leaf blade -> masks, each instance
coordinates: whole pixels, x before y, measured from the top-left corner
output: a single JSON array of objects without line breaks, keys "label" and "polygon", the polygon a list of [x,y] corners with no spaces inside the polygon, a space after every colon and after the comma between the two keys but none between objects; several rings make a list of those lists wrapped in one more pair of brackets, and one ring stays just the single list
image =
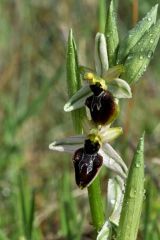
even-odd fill
[{"label": "leaf blade", "polygon": [[[68,93],[69,97],[70,97],[76,93],[81,86],[81,81],[79,69],[78,58],[76,46],[75,41],[73,37],[72,28],[69,32],[67,47],[67,58],[66,69],[67,77]],[[81,133],[82,131],[82,121],[77,120],[83,118],[83,110],[81,109],[79,109],[72,113],[72,117],[75,130],[77,133]]]},{"label": "leaf blade", "polygon": [[142,20],[137,23],[135,27],[130,30],[127,35],[123,40],[120,45],[118,52],[117,59],[117,63],[122,63],[129,53],[131,49],[132,49],[145,33],[156,21],[157,14],[158,8],[158,4],[156,4],[146,15]]},{"label": "leaf blade", "polygon": [[135,45],[128,56],[124,65],[125,69],[125,71],[122,75],[121,77],[126,80],[129,84],[136,82],[142,76],[150,62],[152,56],[155,50],[159,40],[160,36],[160,20],[158,20],[156,24],[151,27],[148,32],[144,34],[144,35],[138,43],[139,44]]},{"label": "leaf blade", "polygon": [[121,215],[119,224],[117,236],[117,240],[125,240],[129,239],[132,240],[136,240],[138,229],[140,218],[144,193],[144,155],[143,157],[144,151],[144,135],[140,138],[139,143],[135,154],[130,168],[125,192]]},{"label": "leaf blade", "polygon": [[119,38],[117,26],[116,19],[117,19],[115,7],[114,2],[115,1],[111,0],[110,3],[107,14],[105,29],[105,33],[107,45],[108,56],[109,60],[109,65],[110,67],[115,65],[116,61],[117,52],[119,43]]}]

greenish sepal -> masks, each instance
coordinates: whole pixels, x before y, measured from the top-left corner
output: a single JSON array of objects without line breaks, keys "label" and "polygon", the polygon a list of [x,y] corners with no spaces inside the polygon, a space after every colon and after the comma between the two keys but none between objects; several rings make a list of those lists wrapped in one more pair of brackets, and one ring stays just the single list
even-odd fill
[{"label": "greenish sepal", "polygon": [[142,20],[138,22],[136,26],[128,32],[127,36],[123,39],[120,45],[117,57],[117,63],[123,63],[127,56],[130,52],[132,49],[142,37],[156,21],[158,6],[158,4],[156,4],[146,15]]},{"label": "greenish sepal", "polygon": [[[114,140],[121,135],[122,135],[123,131],[124,130],[120,127],[113,127],[113,128],[106,126],[107,127],[102,127],[100,132],[101,138],[101,140],[105,143],[107,143]],[[93,133],[95,129],[91,130],[91,133],[93,130]]]},{"label": "greenish sepal", "polygon": [[72,111],[76,109],[78,109],[84,106],[86,98],[93,94],[90,89],[89,85],[86,85],[84,86],[75,93],[64,106],[64,111],[68,112]]},{"label": "greenish sepal", "polygon": [[105,29],[105,33],[107,45],[108,56],[109,60],[109,65],[110,67],[115,65],[116,61],[117,51],[119,42],[119,38],[118,33],[116,19],[117,19],[115,6],[114,4],[114,0],[111,0],[110,3],[107,14],[106,24]]},{"label": "greenish sepal", "polygon": [[126,80],[129,84],[136,82],[142,75],[146,70],[147,67],[150,62],[151,59],[159,40],[160,34],[160,20],[158,20],[156,24],[151,27],[148,32],[146,32],[137,44],[133,47],[128,56],[124,65],[125,67],[125,72],[121,77]]},{"label": "greenish sepal", "polygon": [[117,240],[135,240],[137,239],[137,235],[140,219],[141,214],[144,195],[144,134],[140,139],[129,171],[124,197],[122,209],[117,235]]},{"label": "greenish sepal", "polygon": [[97,33],[95,39],[95,52],[94,56],[95,62],[95,67],[97,75],[101,76],[101,78],[106,71],[107,71],[109,66],[108,65],[108,58],[106,42],[105,35],[102,33]]},{"label": "greenish sepal", "polygon": [[119,78],[115,78],[117,79],[112,80],[108,86],[108,89],[111,93],[112,91],[113,96],[117,98],[131,98],[132,96],[131,89],[128,83],[125,81]]}]

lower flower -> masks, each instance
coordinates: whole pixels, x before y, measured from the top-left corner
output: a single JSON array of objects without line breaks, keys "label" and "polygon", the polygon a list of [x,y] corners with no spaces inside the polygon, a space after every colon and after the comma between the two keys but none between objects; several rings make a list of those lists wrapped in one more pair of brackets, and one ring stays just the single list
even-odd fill
[{"label": "lower flower", "polygon": [[114,172],[120,176],[124,179],[126,178],[128,169],[123,161],[116,151],[114,150],[108,142],[109,142],[119,136],[122,132],[122,128],[110,128],[107,126],[99,130],[95,129],[90,130],[89,133],[90,134],[77,136],[67,138],[60,141],[56,141],[50,144],[49,147],[52,150],[63,152],[68,152],[73,154],[73,163],[75,170],[75,178],[77,184],[81,189],[90,185],[97,175],[103,164],[104,165]]}]

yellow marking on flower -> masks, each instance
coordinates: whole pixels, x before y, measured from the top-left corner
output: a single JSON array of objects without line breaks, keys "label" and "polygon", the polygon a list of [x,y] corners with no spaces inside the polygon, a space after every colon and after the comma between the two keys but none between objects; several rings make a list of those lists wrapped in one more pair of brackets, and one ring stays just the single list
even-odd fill
[{"label": "yellow marking on flower", "polygon": [[92,129],[92,133],[88,135],[88,137],[91,141],[95,143],[96,142],[98,142],[101,146],[102,144],[102,143],[100,135],[99,135],[97,130],[95,128],[95,132],[94,134]]},{"label": "yellow marking on flower", "polygon": [[106,86],[105,80],[101,79],[102,80],[96,81],[100,83],[103,90],[107,90],[107,84]]},{"label": "yellow marking on flower", "polygon": [[105,80],[97,76],[93,73],[92,72],[88,72],[84,74],[84,80],[86,80],[90,83],[88,84],[95,84],[99,83],[100,84],[102,89],[105,90],[107,90],[107,86],[106,85]]},{"label": "yellow marking on flower", "polygon": [[84,79],[89,81],[90,83],[90,80],[93,84],[94,74],[92,72],[88,72],[84,74]]}]

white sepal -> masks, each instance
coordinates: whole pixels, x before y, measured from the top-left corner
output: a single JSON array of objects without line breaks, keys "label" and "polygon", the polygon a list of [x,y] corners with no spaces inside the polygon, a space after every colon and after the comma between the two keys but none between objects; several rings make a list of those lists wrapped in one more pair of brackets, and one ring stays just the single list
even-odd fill
[{"label": "white sepal", "polygon": [[94,93],[92,93],[90,88],[89,85],[85,85],[77,91],[69,100],[64,106],[64,111],[69,112],[79,108],[83,107],[85,103],[87,97],[91,96]]},{"label": "white sepal", "polygon": [[113,159],[108,156],[106,152],[103,152],[105,151],[101,148],[100,147],[99,153],[103,158],[103,164],[108,168],[119,175],[120,176],[125,179],[126,179],[127,175],[126,174],[119,163],[118,163]]},{"label": "white sepal", "polygon": [[98,240],[110,240],[111,234],[111,223],[108,221],[106,221],[104,225],[103,224],[102,228],[98,234],[97,239]]},{"label": "white sepal", "polygon": [[108,185],[107,204],[107,215],[110,221],[116,225],[118,226],[120,217],[121,209],[122,209],[122,205],[124,194],[124,180],[118,176],[115,177],[110,179],[109,178]]},{"label": "white sepal", "polygon": [[123,170],[126,174],[128,173],[128,169],[126,165],[120,156],[113,148],[110,144],[106,143],[104,143],[102,149],[103,147],[104,152],[111,158],[115,160],[115,162],[116,162],[121,166]]},{"label": "white sepal", "polygon": [[108,85],[108,90],[112,93],[115,98],[132,98],[132,94],[131,89],[128,83],[125,81],[119,78],[115,78],[115,79],[111,81]]},{"label": "white sepal", "polygon": [[103,77],[103,74],[107,71],[109,66],[108,65],[108,55],[107,51],[106,40],[104,34],[100,33],[97,33],[95,39],[95,67],[97,75],[98,75],[102,77]]}]

